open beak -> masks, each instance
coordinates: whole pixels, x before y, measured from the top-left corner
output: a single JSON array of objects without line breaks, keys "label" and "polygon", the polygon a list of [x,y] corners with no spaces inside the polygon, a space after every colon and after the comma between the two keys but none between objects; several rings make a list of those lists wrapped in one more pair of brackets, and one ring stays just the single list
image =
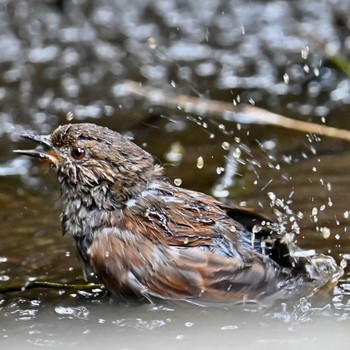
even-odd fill
[{"label": "open beak", "polygon": [[54,164],[58,163],[58,156],[53,147],[51,141],[51,135],[36,135],[22,134],[21,137],[27,139],[34,141],[39,144],[36,149],[28,150],[14,150],[15,153],[21,154],[37,158],[48,161]]}]

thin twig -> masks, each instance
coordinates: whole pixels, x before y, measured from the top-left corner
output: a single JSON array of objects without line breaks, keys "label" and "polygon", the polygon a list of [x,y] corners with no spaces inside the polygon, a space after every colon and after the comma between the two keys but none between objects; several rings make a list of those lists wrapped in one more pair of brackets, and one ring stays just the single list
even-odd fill
[{"label": "thin twig", "polygon": [[0,286],[0,294],[4,294],[6,293],[24,291],[28,289],[39,288],[45,288],[65,290],[88,291],[92,291],[100,289],[104,291],[104,286],[101,284],[87,283],[89,284],[77,284],[61,283],[45,281],[40,281],[36,280],[34,281],[30,281],[25,283],[21,282],[8,283],[4,286]]},{"label": "thin twig", "polygon": [[189,113],[204,114],[209,114],[223,118],[242,122],[242,115],[246,115],[250,122],[262,124],[269,124],[293,130],[346,140],[350,142],[350,131],[327,126],[315,123],[301,121],[286,117],[263,109],[248,105],[239,105],[235,106],[230,103],[213,100],[207,100],[185,95],[179,95],[165,92],[160,89],[142,85],[133,81],[125,81],[120,87],[121,93],[126,95],[130,94],[140,96],[146,99],[152,104],[167,107],[177,108]]}]

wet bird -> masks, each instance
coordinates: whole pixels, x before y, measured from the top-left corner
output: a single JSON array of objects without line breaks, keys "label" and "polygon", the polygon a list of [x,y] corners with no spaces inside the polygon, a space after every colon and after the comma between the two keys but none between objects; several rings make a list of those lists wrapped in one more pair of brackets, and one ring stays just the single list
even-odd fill
[{"label": "wet bird", "polygon": [[263,216],[245,208],[229,206],[205,194],[174,186],[163,176],[163,168],[155,162],[152,156],[129,139],[110,129],[92,124],[84,123],[59,126],[51,135],[22,135],[26,139],[39,143],[35,150],[17,150],[16,152],[48,161],[56,170],[63,200],[63,210],[60,218],[63,234],[72,234],[86,275],[94,274],[114,296],[123,300],[135,297],[154,299],[221,302],[234,302],[244,300],[263,300],[273,296],[284,298],[298,290],[306,292],[336,281],[340,274],[340,270],[331,257],[303,251],[295,245],[289,235],[279,232],[278,227]]}]

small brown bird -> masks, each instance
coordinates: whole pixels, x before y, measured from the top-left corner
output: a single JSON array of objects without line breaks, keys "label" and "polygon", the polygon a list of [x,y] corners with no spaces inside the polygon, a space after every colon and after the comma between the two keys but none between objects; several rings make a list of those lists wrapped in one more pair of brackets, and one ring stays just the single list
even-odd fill
[{"label": "small brown bird", "polygon": [[63,234],[70,233],[73,237],[86,274],[94,273],[113,295],[123,299],[135,296],[142,296],[148,299],[159,298],[170,300],[229,302],[254,299],[259,300],[273,296],[283,298],[298,292],[302,294],[336,281],[342,273],[332,258],[299,249],[288,235],[278,233],[278,227],[262,216],[247,209],[228,206],[207,195],[174,186],[164,178],[162,167],[154,163],[154,158],[127,138],[107,128],[88,123],[61,125],[49,136],[22,135],[40,145],[34,150],[19,150],[15,152],[47,160],[57,171],[63,202],[61,221]]}]

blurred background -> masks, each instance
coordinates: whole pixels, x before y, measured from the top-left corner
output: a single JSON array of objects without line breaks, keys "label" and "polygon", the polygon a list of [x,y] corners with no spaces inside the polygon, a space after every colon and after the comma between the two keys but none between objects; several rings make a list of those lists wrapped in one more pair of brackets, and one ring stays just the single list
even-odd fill
[{"label": "blurred background", "polygon": [[[103,344],[114,349],[163,348],[165,340],[169,348],[197,346],[227,348],[227,344],[264,349],[283,345],[288,348],[349,345],[350,293],[350,277],[347,263],[350,259],[349,202],[347,195],[350,171],[348,142],[250,122],[249,116],[242,116],[238,121],[226,116],[187,113],[180,107],[156,105],[146,99],[125,93],[124,85],[127,80],[162,89],[165,93],[182,94],[202,99],[257,106],[293,118],[350,130],[349,106],[350,42],[350,2],[339,0],[309,1],[131,0],[46,0],[0,0],[0,286],[2,293],[0,299],[0,344],[29,348],[39,345],[56,348],[94,347]],[[169,177],[175,184],[207,193],[229,203],[252,207],[273,217],[288,229],[297,232],[298,245],[332,255],[346,271],[335,291],[315,301],[303,299],[290,305],[281,304],[272,310],[259,306],[201,308],[189,305],[146,305],[127,307],[112,300],[102,293],[39,289],[8,292],[12,285],[36,279],[69,283],[82,282],[81,269],[71,237],[61,237],[59,220],[60,198],[55,174],[37,162],[13,154],[11,150],[29,146],[19,136],[22,132],[49,133],[59,125],[69,122],[93,122],[129,135],[163,164]]]}]

